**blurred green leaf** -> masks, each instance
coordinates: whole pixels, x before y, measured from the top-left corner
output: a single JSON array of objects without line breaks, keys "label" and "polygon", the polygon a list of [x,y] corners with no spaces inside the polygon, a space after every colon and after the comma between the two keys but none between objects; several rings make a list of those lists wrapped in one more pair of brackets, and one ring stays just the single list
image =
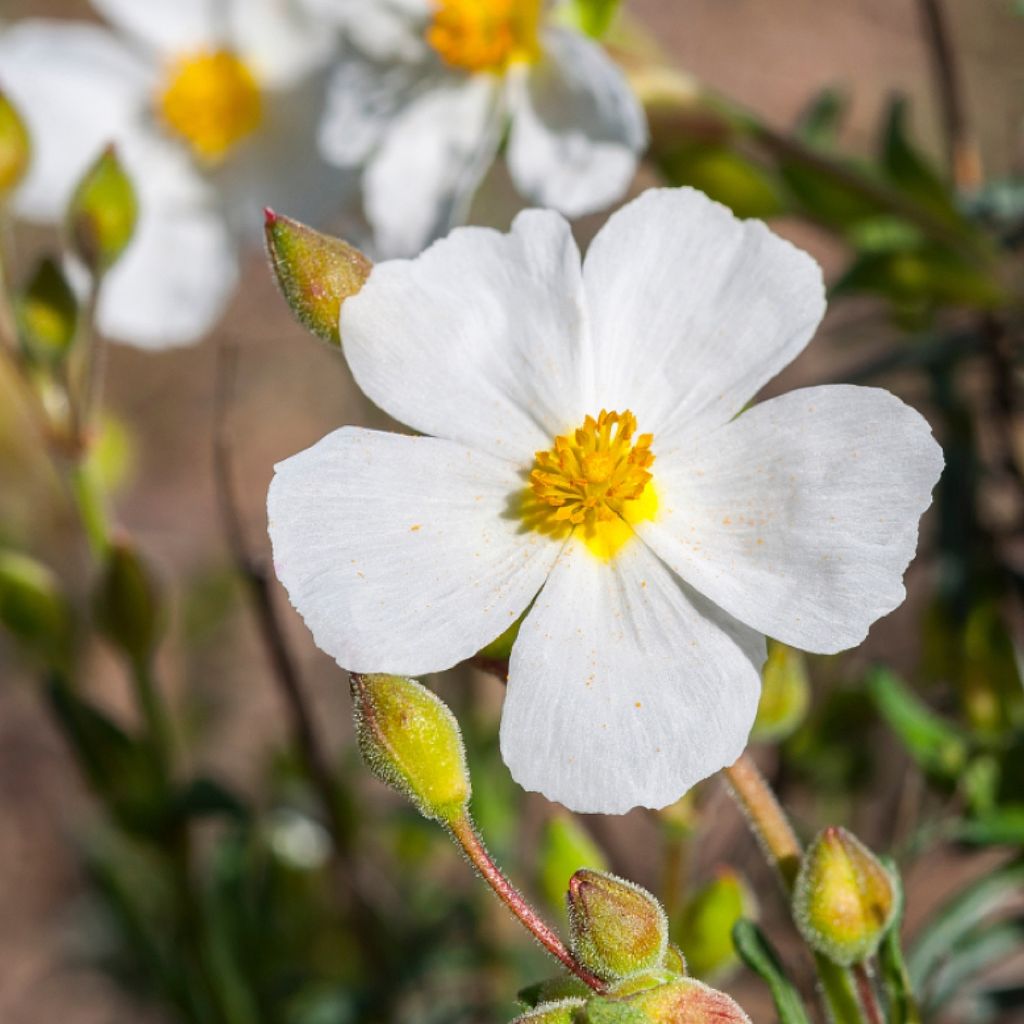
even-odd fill
[{"label": "blurred green leaf", "polygon": [[243,823],[249,816],[248,808],[239,798],[216,780],[205,777],[199,777],[187,783],[175,796],[172,810],[183,819],[202,817],[228,817]]},{"label": "blurred green leaf", "polygon": [[545,826],[541,839],[538,857],[541,890],[551,906],[564,912],[566,907],[566,896],[570,879],[580,868],[588,868],[599,871],[609,871],[609,865],[601,849],[586,831],[576,818],[566,814],[558,814],[549,819]]},{"label": "blurred green leaf", "polygon": [[591,37],[600,39],[605,35],[611,26],[619,7],[621,0],[571,0],[566,13],[572,24]]},{"label": "blurred green leaf", "polygon": [[136,550],[123,541],[110,545],[94,598],[94,611],[98,625],[104,634],[137,665],[145,664],[152,656],[162,633],[164,624],[164,610],[159,586],[151,569]]},{"label": "blurred green leaf", "polygon": [[800,115],[794,131],[806,144],[825,149],[833,147],[837,140],[838,133],[849,107],[849,95],[843,90],[833,87],[826,87],[815,96]]},{"label": "blurred green leaf", "polygon": [[884,668],[876,668],[869,673],[866,681],[868,689],[882,717],[897,735],[910,756],[926,771],[947,779],[955,779],[964,768],[968,754],[968,741],[958,730],[944,721],[915,696],[895,674]]},{"label": "blurred green leaf", "polygon": [[961,841],[979,845],[1008,845],[1016,847],[1024,847],[1024,806],[1011,806],[1002,808],[985,815],[958,823],[953,833],[955,837]]},{"label": "blurred green leaf", "polygon": [[794,159],[783,159],[780,164],[780,174],[789,192],[791,204],[806,216],[831,229],[843,232],[862,221],[889,214],[888,209],[864,195],[861,191],[838,179],[826,170]]},{"label": "blurred green leaf", "polygon": [[1024,947],[1024,915],[974,929],[959,939],[930,981],[928,987],[928,1004],[937,1010],[947,1005],[952,998],[965,990],[972,979],[1019,953]]},{"label": "blurred green leaf", "polygon": [[920,929],[919,936],[908,956],[908,967],[915,991],[922,992],[934,973],[948,958],[952,949],[984,919],[1005,905],[1007,901],[1018,894],[1024,884],[1024,861],[1018,860],[987,873],[957,893],[935,913]]},{"label": "blurred green leaf", "polygon": [[738,217],[767,219],[784,212],[785,204],[779,184],[769,172],[726,146],[697,143],[686,143],[664,149],[659,155],[659,166],[669,184],[676,186],[691,186],[704,192],[711,198],[731,208]]},{"label": "blurred green leaf", "polygon": [[740,957],[769,987],[781,1024],[811,1024],[808,1015],[798,991],[786,975],[777,955],[766,937],[752,920],[742,919],[736,923],[733,932],[733,941]]}]

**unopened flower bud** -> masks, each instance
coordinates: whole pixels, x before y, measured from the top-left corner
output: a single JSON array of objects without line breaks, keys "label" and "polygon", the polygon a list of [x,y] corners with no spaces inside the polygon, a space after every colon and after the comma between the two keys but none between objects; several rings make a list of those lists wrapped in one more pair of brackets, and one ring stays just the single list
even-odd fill
[{"label": "unopened flower bud", "polygon": [[688,974],[688,965],[683,953],[678,946],[670,943],[667,948],[662,963],[662,967],[674,974],[684,976]]},{"label": "unopened flower bud", "polygon": [[859,962],[873,954],[891,923],[896,904],[893,881],[885,868],[870,850],[842,827],[828,827],[818,835],[804,856],[794,891],[794,917],[801,933],[810,946],[838,964],[846,966]]},{"label": "unopened flower bud", "polygon": [[425,817],[451,825],[464,815],[471,793],[471,787],[460,728],[450,709],[431,691],[413,680],[400,676],[352,674],[351,680],[356,730],[361,752],[371,770],[383,781],[408,797]]},{"label": "unopened flower bud", "polygon": [[541,1004],[514,1019],[510,1024],[576,1024],[585,1020],[583,1013],[586,1006],[586,1000],[579,998],[568,998],[554,1002],[549,1002]]},{"label": "unopened flower bud", "polygon": [[654,896],[637,885],[607,873],[584,869],[572,876],[567,897],[573,949],[580,962],[596,975],[606,980],[616,980],[661,966],[667,947],[668,927],[664,910]]},{"label": "unopened flower bud", "polygon": [[341,306],[345,300],[360,291],[372,269],[373,263],[357,249],[341,240],[318,232],[305,225],[267,210],[265,228],[267,249],[279,287],[297,319],[321,339],[333,345],[340,344],[339,326]]},{"label": "unopened flower bud", "polygon": [[593,998],[587,1006],[587,1024],[705,1024],[712,1021],[716,1024],[749,1024],[749,1018],[739,1005],[729,996],[693,979],[677,979],[665,984],[649,988],[627,997],[606,996]]},{"label": "unopened flower bud", "polygon": [[0,551],[0,626],[9,632],[26,651],[46,664],[62,666],[69,654],[73,629],[71,609],[56,578],[48,568],[33,559],[15,552]]},{"label": "unopened flower bud", "polygon": [[133,237],[138,217],[138,205],[135,190],[112,145],[105,150],[80,181],[71,200],[68,213],[69,232],[72,248],[93,274],[102,274],[117,262]]},{"label": "unopened flower bud", "polygon": [[754,916],[755,904],[752,895],[740,876],[728,868],[720,868],[713,879],[698,889],[687,902],[676,924],[675,933],[685,951],[690,972],[701,980],[720,980],[739,964],[739,959],[732,938],[733,927],[740,918]]},{"label": "unopened flower bud", "polygon": [[75,339],[78,315],[78,304],[74,293],[60,267],[47,256],[39,264],[23,292],[17,297],[15,306],[18,329],[27,357],[36,363],[50,365],[58,363],[65,357]]},{"label": "unopened flower bud", "polygon": [[163,605],[155,577],[136,551],[125,543],[115,543],[109,549],[94,600],[94,610],[98,626],[108,638],[137,664],[144,664],[152,655],[159,641],[164,622]]},{"label": "unopened flower bud", "polygon": [[768,657],[763,670],[762,692],[751,737],[756,742],[779,742],[789,737],[804,721],[810,702],[810,687],[805,658],[802,653],[775,641],[769,641]]},{"label": "unopened flower bud", "polygon": [[27,172],[31,157],[31,141],[26,127],[18,112],[5,95],[0,92],[0,203],[17,188]]}]

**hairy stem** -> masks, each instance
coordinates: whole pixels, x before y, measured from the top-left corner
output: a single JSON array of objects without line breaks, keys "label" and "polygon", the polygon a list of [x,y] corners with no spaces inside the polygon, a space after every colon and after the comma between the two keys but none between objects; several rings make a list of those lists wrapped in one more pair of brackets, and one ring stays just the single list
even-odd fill
[{"label": "hairy stem", "polygon": [[594,991],[601,992],[606,989],[606,984],[590,972],[578,962],[556,933],[539,916],[526,899],[504,874],[490,856],[477,832],[473,823],[467,814],[450,826],[451,833],[463,850],[467,857],[501,901],[547,951]]}]

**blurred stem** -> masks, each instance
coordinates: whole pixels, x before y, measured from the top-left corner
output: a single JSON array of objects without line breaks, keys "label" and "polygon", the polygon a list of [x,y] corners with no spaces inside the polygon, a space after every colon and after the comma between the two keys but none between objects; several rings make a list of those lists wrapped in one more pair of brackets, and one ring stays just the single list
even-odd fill
[{"label": "blurred stem", "polygon": [[963,94],[961,77],[950,35],[947,18],[941,0],[919,0],[919,5],[927,36],[936,78],[953,181],[959,191],[976,191],[983,183],[982,161],[979,149],[968,122]]},{"label": "blurred stem", "polygon": [[[802,847],[779,801],[749,754],[745,753],[724,772],[731,791],[770,863],[774,866],[783,884],[787,896],[791,896],[802,858]],[[862,1009],[851,972],[835,964],[816,951],[814,957],[822,995],[827,1007],[829,1019],[835,1024],[862,1024],[867,1019],[876,1024],[867,1008]]]},{"label": "blurred stem", "polygon": [[501,901],[549,953],[593,990],[599,992],[606,991],[606,984],[579,963],[555,932],[541,918],[515,886],[511,883],[488,853],[468,813],[464,813],[462,817],[450,825],[450,833],[459,844],[467,857]]},{"label": "blurred stem", "polygon": [[73,461],[67,471],[67,476],[73,499],[90,549],[97,558],[102,558],[108,549],[110,542],[110,527],[105,498],[100,487],[93,469],[82,457]]},{"label": "blurred stem", "polygon": [[137,700],[160,781],[165,791],[165,798],[170,799],[170,789],[173,777],[173,746],[171,729],[163,700],[156,685],[151,663],[147,660],[132,662],[132,674]]},{"label": "blurred stem", "polygon": [[107,355],[106,342],[96,329],[95,320],[103,278],[92,279],[80,320],[80,331],[75,346],[82,354],[81,371],[77,380],[71,374],[66,383],[71,422],[71,433],[76,450],[80,453],[87,452],[91,426],[101,399]]},{"label": "blurred stem", "polygon": [[11,287],[8,270],[11,248],[11,220],[6,204],[0,202],[0,347],[9,350],[12,354],[17,352],[17,333],[11,300]]}]

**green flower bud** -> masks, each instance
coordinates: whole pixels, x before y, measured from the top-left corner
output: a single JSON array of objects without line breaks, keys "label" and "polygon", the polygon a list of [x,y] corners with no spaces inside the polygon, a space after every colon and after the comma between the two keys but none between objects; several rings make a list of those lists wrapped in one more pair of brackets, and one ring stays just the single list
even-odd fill
[{"label": "green flower bud", "polygon": [[50,570],[32,558],[11,551],[0,551],[0,626],[7,630],[29,654],[49,665],[65,666],[70,653],[73,629],[72,611],[56,578]]},{"label": "green flower bud", "polygon": [[138,206],[135,190],[112,145],[105,150],[80,181],[70,202],[68,217],[71,246],[94,275],[102,274],[116,263],[132,239],[138,218]]},{"label": "green flower bud", "polygon": [[359,292],[369,276],[373,266],[372,262],[357,249],[341,240],[318,232],[301,223],[279,215],[268,209],[266,213],[265,230],[267,249],[278,285],[293,313],[302,324],[323,340],[334,345],[340,345],[339,327],[341,306],[346,299]]},{"label": "green flower bud", "polygon": [[431,691],[413,680],[398,676],[353,674],[351,680],[356,730],[361,752],[372,772],[383,781],[408,797],[425,817],[451,825],[464,816],[471,792],[464,747],[457,720],[448,707]]},{"label": "green flower bud", "polygon": [[732,940],[732,929],[741,917],[754,915],[754,898],[741,878],[732,869],[720,868],[715,878],[697,890],[687,902],[673,931],[685,952],[690,971],[694,976],[704,980],[719,980],[739,964],[739,958]]},{"label": "green flower bud", "polygon": [[25,124],[17,111],[4,94],[0,92],[0,204],[11,194],[24,178],[31,160],[31,141]]},{"label": "green flower bud", "polygon": [[538,1007],[543,1003],[556,1002],[571,998],[585,998],[592,994],[592,990],[581,980],[570,974],[562,974],[525,987],[517,995],[518,1001],[528,1008]]},{"label": "green flower bud", "polygon": [[576,818],[566,814],[557,814],[547,822],[541,840],[539,855],[540,879],[542,891],[553,906],[565,907],[565,896],[571,877],[584,866],[603,871],[607,866],[604,854]]},{"label": "green flower bud", "polygon": [[678,980],[678,974],[663,967],[652,970],[640,972],[632,975],[612,985],[607,993],[611,997],[621,999],[649,989],[671,983]]},{"label": "green flower bud", "polygon": [[759,742],[779,742],[789,737],[804,721],[810,702],[810,687],[805,658],[802,653],[775,641],[769,641],[768,657],[763,670],[762,692],[751,736],[752,740]]},{"label": "green flower bud", "polygon": [[818,835],[804,856],[794,890],[793,916],[801,933],[810,946],[838,964],[846,966],[862,961],[874,953],[890,924],[896,907],[895,890],[891,876],[873,853],[851,834],[840,827],[828,827]]},{"label": "green flower bud", "polygon": [[693,979],[676,979],[666,984],[655,986],[625,997],[606,996],[593,998],[587,1006],[587,1024],[705,1024],[712,1021],[716,1024],[749,1024],[749,1018],[736,1002],[727,995]]},{"label": "green flower bud", "polygon": [[108,550],[104,567],[94,598],[94,612],[98,626],[111,642],[119,648],[139,666],[147,662],[154,652],[159,641],[164,626],[164,612],[158,584],[151,571],[136,551],[125,543],[115,543]]},{"label": "green flower bud", "polygon": [[61,269],[51,258],[45,257],[38,265],[26,288],[16,299],[15,310],[19,334],[27,356],[35,363],[50,365],[58,363],[66,356],[76,336],[78,315],[78,302]]},{"label": "green flower bud", "polygon": [[582,998],[568,998],[553,1002],[547,1002],[539,1005],[514,1019],[510,1024],[575,1024],[584,1020],[583,1012],[586,1006],[586,1000]]},{"label": "green flower bud", "polygon": [[610,874],[584,869],[576,872],[570,881],[567,899],[573,949],[580,962],[596,975],[606,980],[616,980],[661,966],[667,947],[668,926],[664,910],[654,896],[639,886]]}]

